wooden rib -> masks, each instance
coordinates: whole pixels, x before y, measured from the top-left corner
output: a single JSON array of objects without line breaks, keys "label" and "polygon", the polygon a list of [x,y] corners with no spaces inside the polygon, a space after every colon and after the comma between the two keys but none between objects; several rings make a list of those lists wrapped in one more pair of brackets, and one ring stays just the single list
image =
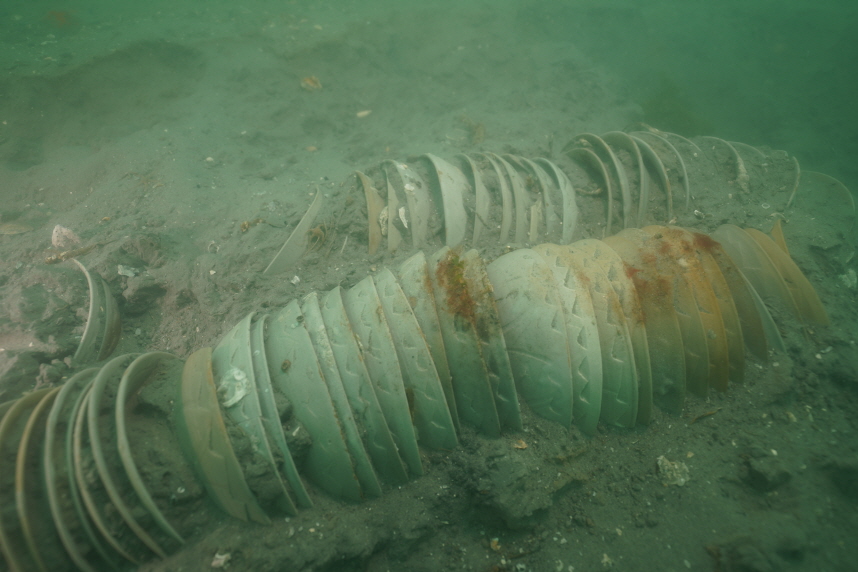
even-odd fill
[{"label": "wooden rib", "polygon": [[[682,274],[688,281],[692,289],[696,303],[696,309],[702,321],[708,355],[708,370],[706,378],[696,390],[705,395],[707,389],[703,385],[721,390],[725,390],[729,377],[729,347],[719,302],[703,266],[688,243],[683,230],[676,227],[650,226],[641,229],[662,242],[659,248],[663,262],[673,265],[673,270]],[[696,380],[688,378],[688,383],[693,384]],[[690,389],[694,390],[694,386],[690,384]]]},{"label": "wooden rib", "polygon": [[412,239],[413,246],[418,249],[425,247],[428,235],[428,224],[434,210],[433,201],[429,191],[428,186],[416,172],[405,164],[392,160],[387,160],[381,163],[388,177],[395,183],[395,179],[392,179],[392,168],[397,173],[401,184],[401,189],[396,189],[405,195],[409,229]]},{"label": "wooden rib", "polygon": [[[90,453],[104,490],[110,500],[101,507],[108,520],[114,509],[137,539],[150,550],[161,558],[166,558],[166,551],[162,545],[152,537],[149,530],[137,519],[142,515],[133,509],[131,504],[134,494],[123,494],[120,489],[126,487],[119,467],[108,464],[107,453],[115,448],[115,443],[110,442],[116,431],[114,415],[100,413],[115,404],[115,393],[118,382],[136,354],[128,354],[115,358],[107,363],[96,376],[87,401],[84,405],[87,409],[87,426],[89,435]],[[112,530],[113,534],[122,534],[114,521]],[[130,536],[123,535],[126,542]],[[108,435],[102,430],[108,429]]]},{"label": "wooden rib", "polygon": [[759,156],[760,160],[764,163],[768,160],[768,156],[759,149],[755,147],[742,142],[731,141],[729,143],[738,149],[742,149],[750,152]]},{"label": "wooden rib", "polygon": [[48,566],[43,557],[48,553],[62,549],[61,541],[51,520],[42,518],[41,510],[48,508],[44,494],[46,486],[38,472],[42,465],[35,461],[41,453],[41,448],[45,433],[45,424],[47,415],[61,387],[54,387],[35,406],[26,422],[18,447],[16,462],[14,469],[15,477],[14,483],[16,507],[22,531],[31,556],[35,559],[39,569],[46,572],[55,566]]},{"label": "wooden rib", "polygon": [[0,454],[3,464],[4,481],[8,482],[13,486],[4,486],[0,496],[2,510],[0,510],[0,555],[5,563],[4,569],[19,572],[34,570],[46,570],[38,555],[31,553],[27,546],[26,531],[23,527],[22,515],[17,502],[20,495],[16,474],[16,468],[21,465],[17,458],[21,455],[22,434],[35,409],[49,392],[51,388],[44,388],[28,394],[10,403],[8,410],[0,418]]},{"label": "wooden rib", "polygon": [[645,160],[649,161],[650,165],[656,173],[659,180],[666,195],[668,210],[668,219],[672,220],[674,217],[672,193],[670,181],[663,163],[658,155],[651,147],[648,143],[638,137],[630,136],[635,142],[640,150]]},{"label": "wooden rib", "polygon": [[[388,426],[403,462],[412,476],[422,476],[423,469],[417,442],[416,432],[412,421],[403,379],[395,348],[372,276],[368,276],[343,294],[343,303],[352,329],[362,348],[366,368]],[[325,464],[332,465],[323,461],[318,468],[325,472]]]},{"label": "wooden rib", "polygon": [[632,221],[632,211],[633,211],[629,181],[624,168],[614,152],[608,144],[600,137],[591,133],[583,133],[576,136],[575,140],[580,140],[586,142],[593,147],[602,150],[609,158],[619,185],[623,202],[623,225],[625,229],[635,225]]},{"label": "wooden rib", "polygon": [[186,543],[183,538],[168,521],[148,490],[132,453],[132,448],[129,438],[128,417],[133,407],[129,403],[143,385],[152,381],[153,372],[173,362],[182,363],[174,355],[160,352],[149,352],[134,360],[126,369],[117,388],[117,394],[114,402],[115,410],[115,424],[113,428],[116,434],[116,445],[122,465],[128,478],[128,482],[136,493],[139,505],[131,508],[139,510],[141,505],[164,533],[181,544]]},{"label": "wooden rib", "polygon": [[[317,186],[315,199],[284,244],[263,272],[263,274],[283,271],[292,267],[299,260],[306,250],[307,244],[307,234],[323,203],[323,194]],[[370,226],[370,234],[372,234],[372,226]],[[362,174],[357,174],[366,179]],[[375,221],[378,218],[376,214]]]},{"label": "wooden rib", "polygon": [[567,260],[571,255],[565,246],[553,244],[543,244],[535,247],[534,251],[539,253],[552,271],[556,282],[565,320],[572,374],[573,402],[573,421],[586,434],[591,435],[595,434],[602,407],[602,388],[603,380],[602,357],[597,320],[592,299],[587,285],[574,269],[574,263]]},{"label": "wooden rib", "polygon": [[613,193],[610,176],[604,163],[593,151],[587,148],[580,147],[576,147],[566,151],[567,155],[574,160],[578,158],[582,161],[589,162],[599,173],[603,179],[607,194],[607,217],[606,226],[603,233],[603,237],[612,234],[613,204]]},{"label": "wooden rib", "polygon": [[720,227],[710,235],[721,244],[730,257],[745,276],[758,294],[763,298],[773,298],[781,301],[784,305],[794,316],[798,317],[802,315],[791,291],[784,282],[783,278],[774,263],[764,249],[744,230],[734,225],[727,224]]},{"label": "wooden rib", "polygon": [[765,332],[765,337],[767,342],[773,350],[783,354],[786,353],[786,345],[774,320],[767,306],[749,280],[742,274],[744,280],[751,295]]},{"label": "wooden rib", "polygon": [[183,368],[179,402],[176,406],[179,410],[177,424],[180,437],[187,449],[193,454],[205,488],[218,507],[235,518],[245,521],[251,520],[264,524],[270,524],[270,520],[261,507],[246,481],[244,472],[232,446],[221,412],[214,380],[211,361],[212,348],[202,348],[188,357]]},{"label": "wooden rib", "polygon": [[686,368],[682,334],[673,304],[672,280],[660,273],[657,266],[644,260],[643,249],[648,236],[638,229],[627,229],[611,237],[606,237],[605,242],[620,255],[625,265],[626,273],[631,275],[640,301],[645,321],[648,346],[651,359],[653,402],[673,413],[681,412],[686,392]]},{"label": "wooden rib", "polygon": [[[309,508],[312,503],[288,448],[281,428],[269,414],[264,416],[253,365],[255,348],[251,347],[251,326],[257,312],[251,311],[226,334],[212,351],[212,369],[218,380],[218,385],[222,385],[228,374],[235,368],[246,374],[246,394],[230,406],[223,405],[222,411],[244,431],[253,442],[253,450],[259,454],[258,460],[270,467],[268,508],[291,515],[297,514],[297,507]],[[282,451],[284,455],[275,457],[274,451]]]},{"label": "wooden rib", "polygon": [[769,358],[766,329],[763,323],[764,318],[772,319],[767,312],[763,317],[757,310],[757,305],[748,282],[731,258],[725,251],[720,243],[713,240],[707,250],[717,264],[730,290],[737,312],[742,330],[743,340],[751,352],[760,360],[767,362]]},{"label": "wooden rib", "polygon": [[491,206],[491,199],[489,194],[482,179],[481,172],[473,160],[465,154],[456,155],[468,168],[472,184],[475,192],[475,219],[473,225],[473,244],[477,245],[484,232],[488,232],[488,226],[489,214]]},{"label": "wooden rib", "polygon": [[491,157],[500,165],[499,172],[506,176],[512,190],[512,195],[514,202],[514,209],[515,215],[514,219],[515,229],[514,241],[519,244],[523,244],[526,240],[528,228],[528,212],[531,204],[524,184],[515,168],[505,159],[495,154],[490,154],[487,155]]},{"label": "wooden rib", "polygon": [[377,475],[381,480],[391,484],[402,484],[408,481],[408,475],[383,412],[382,407],[371,380],[359,342],[349,320],[344,304],[341,288],[337,286],[322,297],[320,307],[323,323],[337,366],[341,381],[356,420],[360,425],[363,439]]},{"label": "wooden rib", "polygon": [[467,225],[467,217],[464,205],[464,196],[468,183],[463,173],[457,168],[443,159],[427,152],[419,157],[425,159],[431,164],[430,171],[434,174],[438,189],[436,201],[441,203],[445,241],[445,245],[453,248],[459,245],[464,241]]},{"label": "wooden rib", "polygon": [[474,305],[473,321],[491,387],[493,391],[499,421],[502,429],[521,431],[522,427],[521,410],[510,361],[494,295],[493,287],[488,275],[486,264],[476,250],[470,250],[462,256],[464,282],[467,288],[467,295]]},{"label": "wooden rib", "polygon": [[602,395],[600,420],[607,424],[625,427],[634,427],[637,417],[638,407],[638,378],[629,328],[616,293],[601,268],[586,251],[587,245],[594,242],[607,248],[604,244],[594,239],[585,239],[565,247],[568,253],[563,262],[570,267],[588,287],[591,297],[597,322],[602,360]]},{"label": "wooden rib", "polygon": [[374,187],[372,182],[366,175],[359,171],[354,172],[359,182],[363,189],[367,205],[368,215],[368,254],[372,255],[376,253],[381,244],[382,238],[382,233],[381,226],[379,222],[379,216],[384,207],[384,200],[380,197],[378,192]]},{"label": "wooden rib", "polygon": [[650,136],[658,140],[668,147],[668,148],[677,158],[681,171],[681,176],[683,187],[685,191],[685,206],[687,209],[690,205],[691,192],[690,194],[690,183],[686,166],[682,156],[673,144],[669,142],[666,138],[658,134],[650,132],[638,132],[637,134]]},{"label": "wooden rib", "polygon": [[545,210],[543,207],[543,200],[538,200],[533,202],[530,208],[530,226],[528,234],[528,240],[531,244],[538,241],[540,236],[539,227],[542,226],[542,220],[545,214]]},{"label": "wooden rib", "polygon": [[522,248],[497,259],[485,268],[491,282],[511,368],[519,395],[537,415],[569,427],[573,419],[573,382],[567,332],[565,326],[559,290],[552,271],[542,257],[533,250]]},{"label": "wooden rib", "polygon": [[[375,277],[375,284],[403,376],[403,381],[410,409],[412,422],[416,427],[419,443],[430,448],[450,450],[458,446],[456,432],[440,379],[433,364],[430,351],[407,298],[394,274],[385,267]],[[372,471],[371,466],[367,463],[368,470]],[[356,426],[354,434],[359,434]]]},{"label": "wooden rib", "polygon": [[766,253],[774,264],[787,287],[789,288],[798,307],[800,319],[806,323],[821,325],[829,325],[830,321],[816,291],[792,259],[767,235],[756,229],[750,228],[744,230],[749,234]]},{"label": "wooden rib", "polygon": [[638,169],[639,187],[639,204],[636,225],[642,224],[649,198],[649,176],[645,166],[641,152],[634,140],[629,134],[619,131],[612,131],[602,135],[602,139],[608,143],[625,150],[630,154]]},{"label": "wooden rib", "polygon": [[[92,459],[84,460],[83,455],[83,450],[89,447],[84,447],[83,442],[87,411],[87,402],[93,386],[89,386],[80,397],[76,406],[78,407],[72,414],[69,421],[73,424],[73,462],[75,482],[88,513],[98,531],[104,540],[124,559],[140,566],[140,561],[132,556],[119,542],[113,533],[113,527],[108,524],[92,494],[91,488],[84,472],[85,463],[93,464]],[[93,470],[93,477],[98,476]]]},{"label": "wooden rib", "polygon": [[827,174],[813,171],[806,171],[806,176],[813,178],[820,179],[825,183],[830,184],[840,190],[843,197],[847,198],[853,215],[852,219],[852,223],[849,230],[850,234],[855,228],[856,210],[855,200],[853,195],[843,183],[837,179]]},{"label": "wooden rib", "polygon": [[854,258],[858,244],[858,226],[856,226],[856,207],[853,195],[840,181],[826,174],[810,171],[805,171],[805,179],[812,188],[812,195],[806,197],[816,203],[802,208],[811,219],[816,218],[827,220],[830,229],[824,233],[835,244],[841,244],[842,254],[838,254],[837,258],[844,264],[848,264]]},{"label": "wooden rib", "polygon": [[392,254],[398,249],[403,240],[401,232],[395,223],[396,218],[399,216],[399,200],[396,192],[386,171],[384,173],[386,187],[388,212],[387,225],[387,251]]},{"label": "wooden rib", "polygon": [[781,219],[777,219],[770,233],[771,237],[780,248],[788,255],[790,255],[783,231]]},{"label": "wooden rib", "polygon": [[717,142],[726,146],[733,157],[736,167],[736,182],[742,191],[746,193],[750,192],[749,185],[749,176],[742,158],[737,149],[730,143],[725,140],[716,137],[708,136],[702,136],[701,139]]},{"label": "wooden rib", "polygon": [[[350,391],[346,388],[336,360],[335,349],[340,349],[332,344],[324,319],[319,293],[314,291],[303,298],[301,305],[301,313],[304,317],[304,322],[325,383],[350,456],[353,468],[352,479],[357,479],[357,500],[379,497],[382,493],[378,476],[374,469],[363,437],[367,434],[359,424],[362,420],[360,415],[356,416],[349,399]],[[268,321],[267,316],[255,322],[253,333],[255,346],[263,350]],[[274,399],[274,393],[269,374],[268,387],[262,391],[267,392],[272,403]],[[260,350],[259,361],[264,362],[267,356]],[[354,491],[354,487],[343,486],[341,490]],[[262,370],[268,368],[264,363],[260,363]],[[390,274],[387,269],[381,271]],[[436,373],[433,367],[430,373]]]},{"label": "wooden rib", "polygon": [[571,182],[563,171],[555,164],[547,159],[542,158],[538,158],[533,161],[540,165],[548,172],[557,188],[560,190],[562,198],[562,242],[565,244],[570,243],[576,229],[579,213],[578,207],[575,198],[575,191]]},{"label": "wooden rib", "polygon": [[432,359],[440,379],[455,428],[458,434],[460,428],[459,417],[452,382],[452,377],[443,340],[433,288],[424,252],[419,251],[400,265],[397,275],[401,288],[413,303],[412,309],[432,355]]},{"label": "wooden rib", "polygon": [[678,134],[669,132],[661,132],[657,133],[667,138],[674,137],[685,143],[695,149],[699,155],[703,154],[702,150],[692,141]]},{"label": "wooden rib", "polygon": [[[445,247],[434,254],[428,261],[428,270],[437,310],[437,314],[452,381],[452,387],[459,418],[462,422],[469,423],[486,436],[497,437],[501,434],[500,420],[496,406],[488,368],[482,356],[480,339],[474,323],[461,318],[451,306],[456,300],[449,294],[456,285],[450,283],[450,269],[464,264],[457,253]],[[497,283],[492,276],[492,284]]]},{"label": "wooden rib", "polygon": [[498,186],[501,197],[501,203],[502,213],[500,233],[500,240],[502,244],[509,239],[509,233],[513,223],[514,215],[514,201],[503,169],[499,163],[489,154],[476,154],[474,155],[488,161],[496,175],[498,182]]},{"label": "wooden rib", "polygon": [[[743,332],[735,303],[732,296],[732,291],[713,254],[712,250],[717,248],[717,243],[704,234],[692,232],[684,229],[680,229],[689,245],[696,253],[708,282],[711,286],[719,307],[726,337],[729,371],[729,380],[738,383],[743,382],[745,369]],[[714,387],[721,391],[726,391],[726,378],[723,385]]]},{"label": "wooden rib", "polygon": [[653,392],[652,391],[652,369],[644,315],[634,282],[627,272],[621,257],[614,249],[604,242],[592,241],[581,247],[602,270],[617,296],[628,325],[638,383],[637,423],[647,424],[651,421]]},{"label": "wooden rib", "polygon": [[799,163],[796,157],[792,157],[795,168],[795,175],[793,187],[789,197],[785,208],[790,208],[795,198],[798,189],[800,184],[801,176],[801,171]]},{"label": "wooden rib", "polygon": [[[506,158],[515,160],[516,164],[535,178],[539,185],[541,193],[541,201],[535,201],[543,203],[540,208],[542,209],[541,215],[545,223],[545,234],[548,239],[554,241],[556,238],[555,234],[561,225],[561,221],[557,213],[557,207],[552,193],[556,188],[551,177],[542,167],[531,160],[523,157],[507,155]],[[537,239],[531,238],[531,243]],[[530,228],[534,227],[533,221]],[[533,206],[530,211],[533,212]]]}]

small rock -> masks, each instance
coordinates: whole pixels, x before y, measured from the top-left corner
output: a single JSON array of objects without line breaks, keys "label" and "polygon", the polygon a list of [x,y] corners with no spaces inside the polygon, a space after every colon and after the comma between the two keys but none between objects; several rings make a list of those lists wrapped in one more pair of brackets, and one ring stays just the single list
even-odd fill
[{"label": "small rock", "polygon": [[853,499],[858,499],[858,462],[839,459],[833,459],[822,466],[825,473],[841,493],[846,496]]},{"label": "small rock", "polygon": [[166,291],[164,287],[160,284],[152,277],[147,275],[128,278],[126,288],[122,294],[126,302],[123,310],[126,315],[138,315],[144,313],[153,307],[157,299],[164,295]]},{"label": "small rock", "polygon": [[176,293],[175,303],[177,308],[183,308],[197,302],[197,298],[191,289],[183,288]]},{"label": "small rock", "polygon": [[554,496],[558,491],[582,483],[584,478],[571,470],[549,471],[536,469],[538,457],[531,448],[524,450],[516,449],[499,442],[493,451],[486,450],[487,457],[482,463],[471,468],[478,479],[476,484],[481,504],[488,509],[487,513],[503,521],[506,526],[513,529],[534,528],[545,515],[554,502]]},{"label": "small rock", "polygon": [[37,381],[37,387],[53,384],[59,382],[63,374],[69,369],[61,362],[55,359],[52,364],[40,364],[39,369],[39,373],[36,379]]},{"label": "small rock", "polygon": [[802,562],[808,549],[808,543],[806,535],[803,530],[797,528],[787,533],[777,542],[776,549],[777,554],[783,559],[789,562]]},{"label": "small rock", "polygon": [[775,457],[766,457],[759,459],[748,459],[742,470],[741,477],[750,487],[759,492],[771,492],[789,481],[792,476],[790,472],[784,468],[780,460]]},{"label": "small rock", "polygon": [[751,538],[738,538],[720,547],[723,569],[732,571],[751,572],[770,572],[773,568],[770,560]]},{"label": "small rock", "polygon": [[838,276],[841,282],[848,288],[854,290],[858,285],[858,277],[854,269],[848,269],[846,273]]}]

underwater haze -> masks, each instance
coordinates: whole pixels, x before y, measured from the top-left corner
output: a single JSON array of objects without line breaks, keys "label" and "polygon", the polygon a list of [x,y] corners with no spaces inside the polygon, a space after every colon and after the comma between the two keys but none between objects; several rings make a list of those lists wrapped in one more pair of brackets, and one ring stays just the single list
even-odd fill
[{"label": "underwater haze", "polygon": [[[832,325],[812,325],[774,306],[768,321],[779,326],[782,346],[746,359],[746,382],[692,396],[674,410],[654,408],[649,424],[626,429],[602,423],[593,436],[546,420],[526,409],[524,429],[489,439],[463,423],[456,448],[419,449],[426,474],[362,502],[341,502],[308,481],[314,507],[274,516],[268,526],[234,519],[207,501],[202,486],[176,488],[172,454],[149,443],[145,474],[166,488],[157,501],[180,513],[185,541],[163,554],[141,548],[126,569],[166,572],[172,570],[471,571],[843,571],[856,569],[858,524],[858,317],[853,194],[858,187],[858,3],[848,1],[756,0],[436,0],[182,0],[134,2],[95,0],[1,0],[0,5],[0,404],[64,383],[78,370],[72,358],[83,329],[86,284],[68,260],[79,259],[117,301],[122,324],[116,353],[167,351],[182,359],[217,342],[248,313],[282,306],[311,292],[351,287],[383,267],[396,267],[420,245],[403,211],[387,207],[392,187],[373,208],[369,194],[392,180],[389,173],[427,153],[471,166],[469,185],[493,156],[541,157],[569,167],[583,219],[575,238],[602,238],[628,223],[629,204],[596,167],[574,165],[594,145],[578,138],[582,133],[643,132],[683,151],[714,157],[712,168],[663,154],[664,179],[648,174],[638,154],[640,224],[674,224],[709,234],[722,224],[756,227],[773,238],[817,290]],[[0,430],[0,548],[11,571],[28,526],[9,523],[16,506],[12,437]],[[469,243],[487,260],[536,242],[533,229],[527,239]],[[44,558],[52,569],[75,570],[58,535],[50,529]],[[451,225],[438,210],[427,256]],[[312,446],[310,437],[288,441],[302,455]],[[301,217],[324,197],[313,220]],[[399,248],[388,233],[407,236]],[[617,161],[630,168],[631,151]]]}]

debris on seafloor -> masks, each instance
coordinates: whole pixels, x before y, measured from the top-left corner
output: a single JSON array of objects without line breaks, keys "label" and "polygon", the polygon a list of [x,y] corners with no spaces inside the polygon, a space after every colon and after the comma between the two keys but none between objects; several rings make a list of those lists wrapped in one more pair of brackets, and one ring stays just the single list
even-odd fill
[{"label": "debris on seafloor", "polygon": [[231,559],[231,554],[227,552],[228,553],[223,553],[217,552],[214,556],[210,566],[213,568],[227,568],[229,563]]},{"label": "debris on seafloor", "polygon": [[80,256],[88,253],[102,244],[98,243],[95,243],[88,246],[61,252],[47,256],[44,260],[44,264],[54,264]]},{"label": "debris on seafloor", "polygon": [[129,278],[134,277],[140,274],[140,270],[136,268],[131,267],[120,264],[117,268],[118,268],[118,275],[129,277]]},{"label": "debris on seafloor", "polygon": [[0,224],[0,235],[11,235],[20,234],[32,231],[34,228],[26,224],[12,222]]},{"label": "debris on seafloor", "polygon": [[56,225],[52,232],[52,247],[60,249],[67,249],[77,244],[81,244],[81,240],[75,232],[61,225]]},{"label": "debris on seafloor", "polygon": [[664,455],[657,457],[657,465],[658,471],[662,478],[662,484],[665,486],[683,486],[690,480],[689,470],[686,464],[682,462],[675,462],[668,460]]},{"label": "debris on seafloor", "polygon": [[322,194],[317,186],[314,201],[277,254],[262,273],[275,273],[292,267],[307,250],[311,227],[324,202]]},{"label": "debris on seafloor", "polygon": [[303,90],[310,91],[317,91],[322,89],[322,85],[319,79],[315,76],[309,76],[301,79],[300,84]]}]

